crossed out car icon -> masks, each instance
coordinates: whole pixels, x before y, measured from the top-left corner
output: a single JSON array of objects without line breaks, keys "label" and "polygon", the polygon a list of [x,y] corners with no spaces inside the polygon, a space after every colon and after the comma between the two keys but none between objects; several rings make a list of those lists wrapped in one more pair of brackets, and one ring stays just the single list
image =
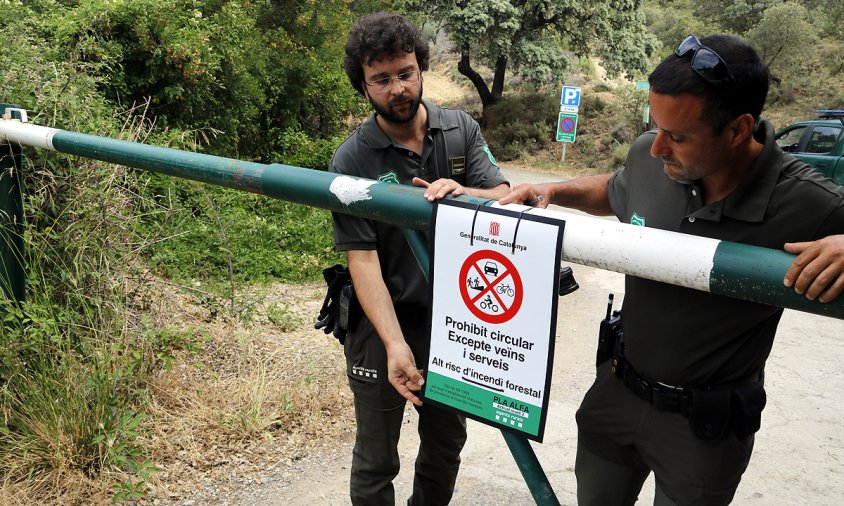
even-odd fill
[{"label": "crossed out car icon", "polygon": [[498,267],[498,266],[495,262],[487,261],[484,265],[484,274],[491,274],[497,276],[499,272]]}]

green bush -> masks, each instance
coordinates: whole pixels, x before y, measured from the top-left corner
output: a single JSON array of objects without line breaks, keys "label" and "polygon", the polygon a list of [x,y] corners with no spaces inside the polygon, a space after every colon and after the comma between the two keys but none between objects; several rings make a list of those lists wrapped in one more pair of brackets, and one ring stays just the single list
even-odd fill
[{"label": "green bush", "polygon": [[608,105],[606,101],[593,91],[593,93],[587,93],[582,95],[580,111],[581,117],[584,119],[592,119],[601,116],[607,109]]},{"label": "green bush", "polygon": [[[150,244],[144,253],[157,274],[184,282],[197,279],[210,286],[269,281],[275,279],[298,281],[319,279],[322,268],[340,259],[333,247],[331,218],[329,212],[321,209],[275,200],[241,191],[211,186],[159,175],[149,175],[145,193],[156,196],[154,201],[148,201],[142,213],[145,217],[140,223],[140,235],[167,237],[171,239]],[[232,269],[230,280],[229,261]]]},{"label": "green bush", "polygon": [[[150,113],[162,127],[186,130],[202,129],[216,132],[203,147],[203,151],[224,156],[274,162],[273,157],[285,152],[276,150],[278,132],[302,132],[307,138],[332,141],[346,129],[345,118],[361,107],[342,70],[343,44],[349,16],[349,5],[338,3],[288,3],[205,0],[140,0],[121,2],[91,0],[33,8],[29,16],[39,15],[39,26],[59,59],[98,67],[98,88],[112,103],[130,105],[149,102]],[[315,158],[323,164],[324,152]]]},{"label": "green bush", "polygon": [[522,95],[507,95],[498,103],[490,107],[488,119],[492,118],[485,133],[486,138],[492,151],[499,160],[506,161],[539,151],[554,141],[558,106],[558,99],[547,94],[529,93]]},{"label": "green bush", "polygon": [[630,148],[630,144],[624,143],[625,144],[620,144],[613,149],[612,156],[612,164],[616,167],[622,166],[625,162]]}]

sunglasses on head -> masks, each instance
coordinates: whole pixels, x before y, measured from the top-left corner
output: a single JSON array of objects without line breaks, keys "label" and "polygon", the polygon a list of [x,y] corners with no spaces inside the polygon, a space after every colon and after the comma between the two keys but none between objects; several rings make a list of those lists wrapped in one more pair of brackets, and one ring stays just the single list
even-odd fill
[{"label": "sunglasses on head", "polygon": [[701,43],[699,39],[694,35],[689,35],[675,50],[675,55],[682,58],[690,52],[694,52],[690,64],[694,71],[709,83],[716,85],[735,82],[735,78],[730,71],[727,65],[717,52]]}]

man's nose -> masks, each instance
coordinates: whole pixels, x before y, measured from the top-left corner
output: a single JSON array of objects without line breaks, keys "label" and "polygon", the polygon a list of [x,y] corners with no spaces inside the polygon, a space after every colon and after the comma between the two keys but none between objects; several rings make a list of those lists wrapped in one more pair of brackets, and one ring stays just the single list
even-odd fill
[{"label": "man's nose", "polygon": [[400,78],[396,77],[392,77],[389,86],[389,90],[391,94],[397,89],[395,85],[398,85],[398,94],[403,94],[405,87],[405,83]]},{"label": "man's nose", "polygon": [[658,130],[654,141],[651,146],[650,151],[651,156],[655,158],[660,158],[668,156],[670,154],[670,150],[665,141],[666,135],[663,131]]}]

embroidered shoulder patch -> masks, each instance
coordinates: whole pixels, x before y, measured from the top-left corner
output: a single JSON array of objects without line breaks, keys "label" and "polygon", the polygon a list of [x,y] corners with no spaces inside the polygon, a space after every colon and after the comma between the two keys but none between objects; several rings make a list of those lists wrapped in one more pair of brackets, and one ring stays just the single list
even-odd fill
[{"label": "embroidered shoulder patch", "polygon": [[631,218],[630,222],[631,224],[644,227],[645,225],[645,218],[640,216],[634,212]]},{"label": "embroidered shoulder patch", "polygon": [[484,146],[484,151],[486,152],[491,163],[497,167],[498,167],[498,165],[493,155],[488,147],[489,146]]},{"label": "embroidered shoulder patch", "polygon": [[382,182],[398,184],[399,182],[396,173],[392,171],[379,175],[377,178],[378,181]]}]

